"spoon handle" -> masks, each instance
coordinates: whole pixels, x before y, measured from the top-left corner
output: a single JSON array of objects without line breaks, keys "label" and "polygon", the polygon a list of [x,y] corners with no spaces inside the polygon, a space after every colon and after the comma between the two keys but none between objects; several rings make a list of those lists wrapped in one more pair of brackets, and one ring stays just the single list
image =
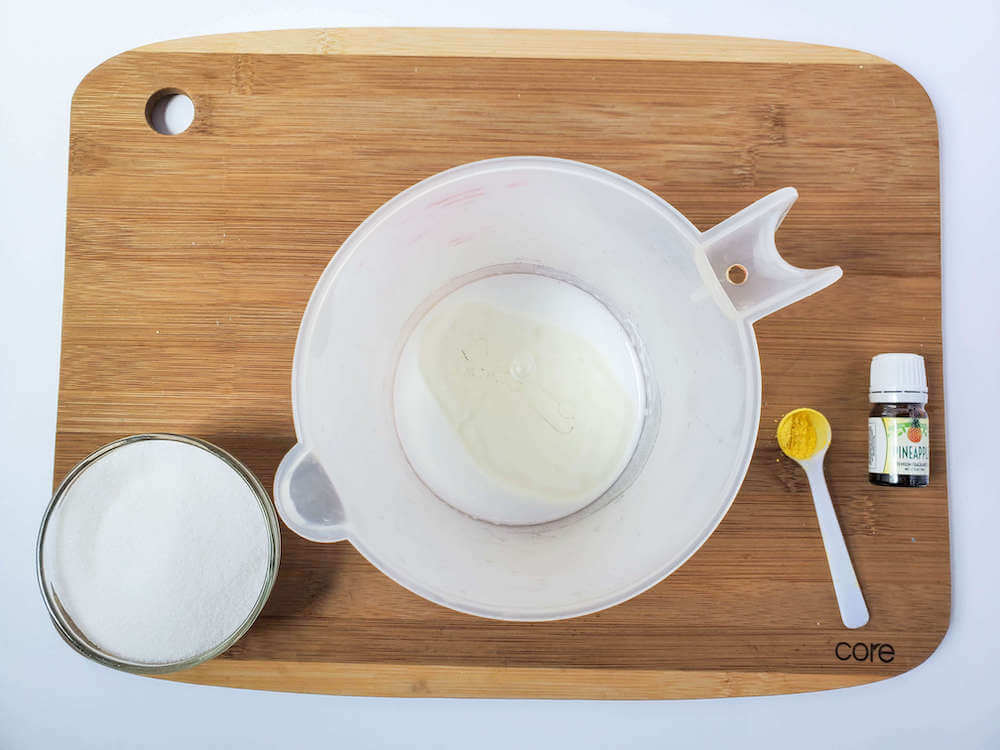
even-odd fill
[{"label": "spoon handle", "polygon": [[848,628],[858,628],[863,626],[869,621],[869,614],[842,533],[832,502],[823,471],[822,462],[817,462],[806,468],[806,473],[810,486],[830,570],[843,623]]}]

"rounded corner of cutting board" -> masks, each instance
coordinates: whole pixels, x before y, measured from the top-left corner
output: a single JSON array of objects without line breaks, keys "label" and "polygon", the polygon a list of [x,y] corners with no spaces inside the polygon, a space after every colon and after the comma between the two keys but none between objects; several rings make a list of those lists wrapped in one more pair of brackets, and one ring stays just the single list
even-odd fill
[{"label": "rounded corner of cutting board", "polygon": [[104,73],[109,73],[117,69],[121,63],[126,62],[135,55],[137,50],[133,49],[119,52],[105,59],[88,70],[79,81],[73,91],[71,98],[71,111],[76,109],[92,88],[97,90],[100,86],[100,79]]},{"label": "rounded corner of cutting board", "polygon": [[920,102],[924,110],[923,114],[933,122],[935,136],[939,135],[939,127],[936,109],[933,100],[926,88],[916,76],[916,75],[906,68],[889,60],[881,59],[882,64],[892,69],[893,74],[900,78],[901,82],[900,89],[905,87],[913,90],[915,94],[915,99]]},{"label": "rounded corner of cutting board", "polygon": [[941,648],[950,631],[951,625],[951,606],[949,602],[947,607],[938,613],[942,617],[943,622],[931,631],[933,639],[928,645],[925,652],[918,656],[919,660],[914,662],[905,670],[891,676],[897,676],[908,673],[921,668],[936,655]]}]

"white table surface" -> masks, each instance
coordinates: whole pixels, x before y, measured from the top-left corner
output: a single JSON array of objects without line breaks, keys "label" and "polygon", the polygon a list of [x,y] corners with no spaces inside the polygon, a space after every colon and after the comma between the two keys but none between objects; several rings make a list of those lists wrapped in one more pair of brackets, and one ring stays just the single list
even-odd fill
[{"label": "white table surface", "polygon": [[[996,237],[1000,77],[998,6],[995,2],[918,3],[865,0],[753,2],[551,2],[508,0],[498,3],[285,0],[282,4],[256,0],[143,2],[112,0],[66,3],[58,9],[38,0],[1,0],[0,13],[0,489],[0,748],[254,747],[661,747],[1000,748],[1000,697],[994,676],[1000,671],[1000,545],[995,540],[1000,521],[997,393],[1000,388],[1000,250]],[[575,28],[740,35],[804,41],[859,48],[885,57],[907,68],[928,90],[939,117],[942,168],[945,361],[952,539],[953,601],[951,628],[939,649],[926,663],[899,678],[858,688],[797,696],[672,702],[612,702],[386,699],[279,694],[174,684],[123,674],[91,664],[66,647],[48,621],[35,583],[33,553],[37,526],[51,490],[57,389],[70,96],[85,72],[118,52],[157,40],[230,31],[355,25],[452,26]],[[942,419],[943,394],[932,393],[932,418]]]}]

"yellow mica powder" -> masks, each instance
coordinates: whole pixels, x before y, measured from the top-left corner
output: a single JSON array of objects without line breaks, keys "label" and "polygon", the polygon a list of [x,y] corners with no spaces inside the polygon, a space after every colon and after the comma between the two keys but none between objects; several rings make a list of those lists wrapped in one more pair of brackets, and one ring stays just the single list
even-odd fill
[{"label": "yellow mica powder", "polygon": [[791,414],[789,418],[783,420],[779,425],[777,437],[780,446],[784,453],[794,459],[803,460],[808,458],[815,453],[817,445],[817,434],[808,415],[800,411]]}]

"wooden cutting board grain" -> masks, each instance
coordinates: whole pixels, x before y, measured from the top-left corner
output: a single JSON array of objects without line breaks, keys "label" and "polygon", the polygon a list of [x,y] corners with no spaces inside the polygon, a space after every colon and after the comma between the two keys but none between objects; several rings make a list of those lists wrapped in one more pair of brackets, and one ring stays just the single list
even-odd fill
[{"label": "wooden cutting board grain", "polygon": [[[789,261],[808,268],[840,263],[846,276],[834,286],[756,325],[763,367],[764,403],[756,452],[741,492],[721,526],[698,553],[669,579],[622,606],[569,621],[526,624],[481,620],[427,603],[380,574],[346,543],[317,545],[284,531],[281,570],[269,603],[251,631],[225,655],[170,680],[278,690],[387,695],[637,698],[728,696],[805,691],[867,683],[909,670],[931,655],[948,627],[950,594],[942,374],[938,151],[935,112],[925,92],[908,73],[878,57],[848,50],[759,40],[586,32],[404,29],[346,29],[258,33],[187,39],[137,49],[108,60],[83,79],[72,101],[63,340],[55,465],[56,480],[93,449],[123,435],[152,431],[187,433],[215,442],[241,458],[269,487],[278,461],[294,443],[289,375],[298,325],[312,287],[339,244],[369,213],[402,189],[442,169],[488,157],[535,153],[581,160],[619,172],[658,193],[704,230],[776,188],[794,184],[802,194],[778,233],[778,246]],[[867,370],[871,355],[886,351],[919,351],[928,363],[933,458],[931,487],[919,490],[872,487],[866,477]],[[831,491],[872,616],[867,628],[843,629],[803,472],[778,453],[772,433],[783,412],[805,404],[827,413],[836,434],[826,462]],[[143,115],[149,98],[162,89],[181,89],[196,105],[192,127],[174,137],[153,132]]]}]

